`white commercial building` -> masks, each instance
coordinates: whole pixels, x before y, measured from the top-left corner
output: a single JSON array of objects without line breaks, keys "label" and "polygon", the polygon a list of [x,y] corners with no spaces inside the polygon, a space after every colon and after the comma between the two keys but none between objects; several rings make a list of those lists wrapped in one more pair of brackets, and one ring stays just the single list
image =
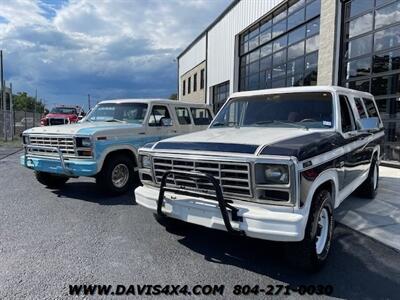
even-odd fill
[{"label": "white commercial building", "polygon": [[234,0],[211,25],[210,24],[178,57],[179,91],[179,100],[207,103],[213,106],[216,112],[232,92],[239,91],[263,89],[276,87],[310,85],[338,85],[369,92],[375,95],[385,124],[386,132],[385,154],[387,159],[400,161],[400,0]]}]

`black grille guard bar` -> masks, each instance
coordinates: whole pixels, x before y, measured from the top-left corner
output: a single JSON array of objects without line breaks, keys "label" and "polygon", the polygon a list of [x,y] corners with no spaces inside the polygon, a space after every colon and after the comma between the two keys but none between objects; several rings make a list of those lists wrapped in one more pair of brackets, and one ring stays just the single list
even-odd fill
[{"label": "black grille guard bar", "polygon": [[[229,204],[227,200],[224,200],[222,191],[220,186],[217,180],[211,175],[199,172],[192,172],[171,170],[167,170],[163,175],[161,180],[160,189],[157,205],[157,214],[160,216],[166,216],[162,211],[162,206],[163,204],[165,191],[173,192],[177,192],[177,190],[166,186],[168,176],[172,174],[175,175],[181,175],[187,176],[191,178],[195,178],[206,179],[213,185],[216,192],[215,198],[218,202],[222,217],[226,228],[228,232],[238,235],[245,236],[245,232],[242,230],[237,230],[233,228],[230,222],[228,211],[227,209],[231,210],[232,220],[242,222],[243,218],[237,214],[239,209]],[[191,192],[187,191],[188,192],[182,191],[182,194],[193,195]]]}]

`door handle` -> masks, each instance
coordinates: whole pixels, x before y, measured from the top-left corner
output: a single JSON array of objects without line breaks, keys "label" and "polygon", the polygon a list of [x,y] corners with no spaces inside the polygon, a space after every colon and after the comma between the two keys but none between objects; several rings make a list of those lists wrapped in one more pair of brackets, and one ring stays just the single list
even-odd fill
[{"label": "door handle", "polygon": [[137,134],[141,135],[145,135],[147,133],[143,132],[140,132]]}]

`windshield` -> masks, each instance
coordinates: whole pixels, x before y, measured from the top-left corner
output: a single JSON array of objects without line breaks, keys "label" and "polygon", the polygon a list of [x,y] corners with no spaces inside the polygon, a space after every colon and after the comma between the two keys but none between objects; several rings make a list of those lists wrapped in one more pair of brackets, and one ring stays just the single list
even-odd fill
[{"label": "windshield", "polygon": [[315,128],[331,128],[333,125],[333,109],[332,96],[330,93],[312,92],[308,93],[299,93],[277,94],[235,98],[222,109],[213,122],[211,127],[228,127],[232,126],[241,127],[249,127],[253,126]]},{"label": "windshield", "polygon": [[125,122],[129,123],[142,124],[146,115],[148,105],[144,103],[106,103],[104,104],[100,104],[95,107],[85,119],[85,121],[89,121],[94,122],[98,121],[107,122]]},{"label": "windshield", "polygon": [[58,114],[74,114],[76,115],[77,113],[76,108],[60,107],[56,107],[51,110],[51,113]]}]

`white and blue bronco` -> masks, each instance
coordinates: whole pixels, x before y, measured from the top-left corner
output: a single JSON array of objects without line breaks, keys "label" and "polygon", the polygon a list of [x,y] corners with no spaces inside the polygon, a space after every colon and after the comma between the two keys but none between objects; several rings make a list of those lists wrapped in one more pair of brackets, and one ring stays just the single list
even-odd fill
[{"label": "white and blue bronco", "polygon": [[206,105],[186,103],[177,101],[158,99],[126,99],[122,100],[109,100],[100,102],[83,120],[75,124],[32,128],[23,132],[24,154],[21,158],[21,165],[34,170],[38,181],[50,187],[59,187],[72,177],[86,176],[95,177],[100,187],[112,193],[117,194],[123,193],[134,187],[137,182],[137,158],[138,148],[149,142],[155,142],[165,138],[195,131],[207,128],[212,119],[212,113]]},{"label": "white and blue bronco", "polygon": [[383,127],[375,101],[371,94],[338,87],[321,86],[274,89],[234,93],[221,109],[207,130],[168,139],[145,146],[139,150],[139,172],[143,185],[135,190],[136,202],[157,212],[159,216],[165,216],[212,228],[226,230],[232,233],[268,240],[291,242],[288,249],[296,251],[288,257],[307,268],[318,269],[325,261],[330,250],[334,221],[334,211],[347,196],[358,188],[364,196],[374,198],[378,185],[378,173],[384,135]]}]

